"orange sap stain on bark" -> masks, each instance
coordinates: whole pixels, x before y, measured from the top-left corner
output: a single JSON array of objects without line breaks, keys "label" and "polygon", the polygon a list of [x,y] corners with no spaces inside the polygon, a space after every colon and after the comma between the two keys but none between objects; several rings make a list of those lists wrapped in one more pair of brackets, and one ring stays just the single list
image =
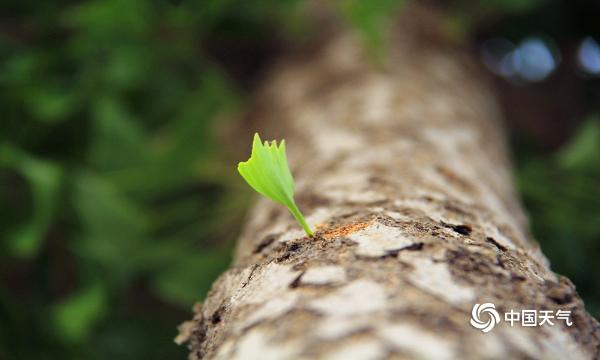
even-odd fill
[{"label": "orange sap stain on bark", "polygon": [[[322,237],[327,240],[330,240],[335,238],[347,236],[348,235],[359,231],[365,228],[371,224],[374,221],[372,220],[368,221],[358,222],[342,226],[323,230],[323,232],[319,234]],[[317,226],[317,232],[324,226]]]}]

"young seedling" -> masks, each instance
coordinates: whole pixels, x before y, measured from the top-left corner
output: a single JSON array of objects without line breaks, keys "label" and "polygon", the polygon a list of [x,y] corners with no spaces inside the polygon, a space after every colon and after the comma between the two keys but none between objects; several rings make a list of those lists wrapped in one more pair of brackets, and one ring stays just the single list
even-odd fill
[{"label": "young seedling", "polygon": [[270,144],[266,141],[262,144],[259,134],[255,133],[252,146],[252,151],[249,160],[238,164],[238,171],[241,175],[252,188],[262,195],[276,202],[286,206],[304,230],[308,236],[312,237],[313,233],[304,218],[294,201],[294,182],[289,167],[286,155],[285,146],[285,140],[281,140],[279,147],[274,139]]}]

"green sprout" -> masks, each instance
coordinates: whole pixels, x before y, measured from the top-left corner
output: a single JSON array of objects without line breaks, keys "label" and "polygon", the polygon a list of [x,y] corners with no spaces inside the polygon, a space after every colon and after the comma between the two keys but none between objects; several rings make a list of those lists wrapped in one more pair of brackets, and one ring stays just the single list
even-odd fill
[{"label": "green sprout", "polygon": [[250,186],[259,193],[268,198],[287,207],[294,217],[303,228],[307,235],[312,237],[313,233],[304,218],[294,201],[294,181],[291,174],[286,156],[285,145],[285,140],[281,140],[279,147],[274,139],[270,144],[266,141],[262,144],[259,134],[255,133],[253,141],[252,150],[249,160],[238,164],[238,171]]}]

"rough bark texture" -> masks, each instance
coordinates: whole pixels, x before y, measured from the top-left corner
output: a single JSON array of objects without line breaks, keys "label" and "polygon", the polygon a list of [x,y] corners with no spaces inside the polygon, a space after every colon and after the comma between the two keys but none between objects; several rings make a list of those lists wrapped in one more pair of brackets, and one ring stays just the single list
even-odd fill
[{"label": "rough bark texture", "polygon": [[[553,273],[535,241],[528,235],[526,220],[514,193],[506,147],[496,104],[477,71],[462,54],[438,41],[427,15],[407,10],[392,40],[391,60],[385,70],[370,66],[352,34],[338,36],[310,59],[288,62],[274,70],[261,91],[253,117],[266,138],[285,137],[297,189],[298,204],[318,231],[314,239],[307,238],[284,207],[263,199],[257,201],[239,243],[233,267],[218,279],[203,305],[197,307],[195,319],[182,325],[179,341],[190,340],[191,359],[287,359],[310,358],[349,359],[406,358],[590,358],[598,356],[600,326],[586,311],[571,282]],[[503,321],[486,335],[468,324],[474,303],[493,302],[501,313],[510,309],[571,310],[574,326],[509,327]]]}]

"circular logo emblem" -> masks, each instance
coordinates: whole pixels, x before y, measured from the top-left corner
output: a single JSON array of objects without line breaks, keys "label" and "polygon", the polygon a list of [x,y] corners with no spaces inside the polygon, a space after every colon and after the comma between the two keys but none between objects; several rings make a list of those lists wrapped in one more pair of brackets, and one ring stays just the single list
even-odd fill
[{"label": "circular logo emblem", "polygon": [[500,322],[500,318],[499,314],[495,309],[495,305],[491,303],[484,303],[482,304],[475,304],[473,307],[471,316],[470,323],[473,327],[480,330],[485,333],[489,332],[494,328],[496,324]]}]

